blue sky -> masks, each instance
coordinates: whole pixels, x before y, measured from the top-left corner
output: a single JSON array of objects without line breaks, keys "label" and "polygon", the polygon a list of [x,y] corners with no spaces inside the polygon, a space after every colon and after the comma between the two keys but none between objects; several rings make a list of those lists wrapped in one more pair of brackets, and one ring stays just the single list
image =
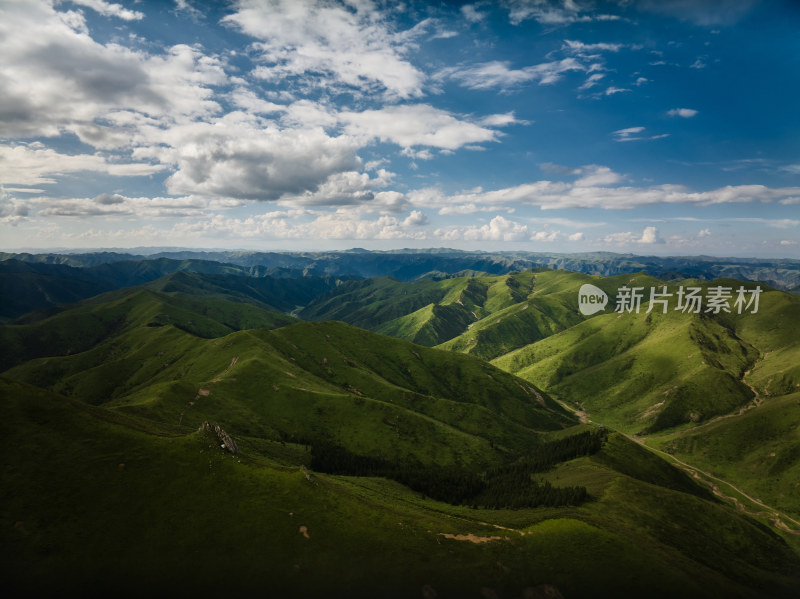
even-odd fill
[{"label": "blue sky", "polygon": [[0,0],[0,248],[175,246],[256,249],[306,249],[430,247],[556,252],[611,251],[643,254],[800,257],[800,2],[757,0],[513,0],[471,3],[285,0],[64,1]]}]

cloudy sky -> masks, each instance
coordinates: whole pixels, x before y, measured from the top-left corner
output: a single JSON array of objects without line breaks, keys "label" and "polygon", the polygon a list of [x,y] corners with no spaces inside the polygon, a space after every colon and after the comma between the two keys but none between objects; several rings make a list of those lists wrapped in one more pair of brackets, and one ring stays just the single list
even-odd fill
[{"label": "cloudy sky", "polygon": [[305,249],[435,247],[572,252],[601,250],[638,253],[800,257],[800,3],[790,0],[511,0],[473,3],[351,0],[153,0],[0,0],[0,248],[171,246],[262,249]]}]

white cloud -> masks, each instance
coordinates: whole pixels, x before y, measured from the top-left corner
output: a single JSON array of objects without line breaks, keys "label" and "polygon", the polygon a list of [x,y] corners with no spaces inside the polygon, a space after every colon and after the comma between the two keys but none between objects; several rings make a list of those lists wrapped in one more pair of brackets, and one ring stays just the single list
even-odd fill
[{"label": "white cloud", "polygon": [[584,240],[584,233],[580,232],[578,232],[568,236],[569,241],[574,241],[578,242]]},{"label": "white cloud", "polygon": [[609,43],[591,43],[587,44],[579,41],[571,40],[564,40],[565,43],[564,48],[568,50],[569,52],[577,54],[584,54],[602,51],[618,52],[618,51],[625,46],[623,44]]},{"label": "white cloud", "polygon": [[428,223],[428,218],[421,211],[417,210],[412,210],[408,217],[402,222],[402,225],[407,227],[410,226],[420,226],[424,225]]},{"label": "white cloud", "polygon": [[54,184],[58,175],[82,172],[101,172],[116,176],[143,176],[155,173],[164,169],[163,165],[143,163],[112,163],[100,155],[78,154],[69,155],[59,153],[52,149],[44,147],[39,141],[28,145],[5,146],[0,144],[0,182],[6,184],[31,185]]},{"label": "white cloud", "polygon": [[[281,240],[304,239],[333,240],[362,240],[366,239],[393,240],[425,239],[426,233],[417,229],[418,225],[406,225],[393,216],[381,216],[373,220],[360,218],[349,210],[341,210],[331,213],[279,213],[273,212],[246,218],[231,218],[218,214],[201,221],[181,222],[175,225],[170,233],[173,237],[206,240],[210,238],[237,239],[272,239]],[[306,222],[299,221],[298,216],[313,215],[313,220]]]},{"label": "white cloud", "polygon": [[371,178],[368,174],[355,171],[349,171],[332,174],[312,191],[308,190],[301,194],[284,194],[279,202],[283,205],[294,206],[336,206],[363,205],[367,209],[371,204],[380,211],[398,212],[404,208],[406,203],[402,195],[396,192],[386,192],[397,195],[387,196],[377,196],[373,190],[384,187],[390,183],[393,174],[381,169],[377,174],[377,178]]},{"label": "white cloud", "polygon": [[710,237],[712,234],[709,228],[704,228],[706,229],[702,229],[698,234],[698,237],[702,239],[703,238]]},{"label": "white cloud", "polygon": [[484,117],[479,120],[479,124],[489,127],[499,127],[517,124],[525,125],[530,124],[530,121],[520,120],[515,117],[514,110],[507,113],[494,114]]},{"label": "white cloud", "polygon": [[403,57],[413,42],[413,37],[422,33],[424,26],[418,26],[407,32],[395,33],[384,14],[370,2],[352,2],[341,4],[312,0],[237,0],[235,4],[236,12],[223,18],[223,22],[234,26],[244,33],[261,41],[255,46],[263,63],[261,76],[277,79],[292,76],[301,77],[306,84],[328,87],[335,83],[355,90],[382,91],[391,97],[408,98],[421,96],[425,75]]},{"label": "white cloud", "polygon": [[497,141],[498,132],[481,125],[458,119],[450,113],[426,104],[389,106],[380,109],[357,112],[341,112],[338,117],[344,124],[344,130],[348,134],[366,141],[376,139],[385,142],[392,142],[402,147],[424,146],[455,150],[467,144]]},{"label": "white cloud", "polygon": [[203,15],[203,13],[191,4],[190,0],[175,0],[175,11],[186,15],[195,20],[199,20]]},{"label": "white cloud", "polygon": [[574,22],[603,21],[619,20],[620,16],[607,14],[585,14],[593,7],[579,0],[504,0],[504,4],[509,12],[509,19],[512,24],[516,25],[526,20],[533,19],[544,25],[553,26],[563,26]]},{"label": "white cloud", "polygon": [[617,245],[627,245],[636,243],[641,244],[662,244],[666,242],[660,236],[656,227],[650,226],[645,228],[640,236],[631,232],[622,232],[609,234],[602,239],[605,243]]},{"label": "white cloud", "polygon": [[488,224],[481,225],[451,226],[438,228],[433,231],[433,235],[443,241],[455,241],[459,240],[470,241],[521,241],[529,238],[529,230],[527,226],[504,218],[498,215],[493,218]]},{"label": "white cloud", "polygon": [[657,228],[653,226],[649,226],[644,229],[640,242],[641,243],[645,244],[664,243],[664,241],[659,235]]},{"label": "white cloud", "polygon": [[789,246],[798,245],[799,242],[796,240],[781,240],[779,243],[784,246]]},{"label": "white cloud", "polygon": [[104,0],[71,0],[72,4],[87,7],[95,11],[104,16],[115,17],[128,21],[135,20],[140,20],[144,18],[144,14],[140,12],[127,9],[120,4],[107,2]]},{"label": "white cloud", "polygon": [[576,169],[573,173],[583,175],[573,183],[577,187],[590,187],[606,185],[613,185],[622,181],[624,177],[607,167],[595,165],[590,165]]},{"label": "white cloud", "polygon": [[612,133],[615,137],[615,141],[620,142],[651,140],[661,139],[669,136],[669,134],[660,134],[649,136],[645,136],[637,135],[645,131],[645,127],[638,126],[619,130]]},{"label": "white cloud", "polygon": [[800,175],[800,163],[796,164],[786,165],[782,167],[781,166],[781,170],[789,173],[792,174]]},{"label": "white cloud", "polygon": [[[416,206],[433,206],[441,209],[448,206],[471,206],[474,213],[485,207],[526,205],[549,209],[597,208],[608,209],[631,209],[642,206],[664,204],[684,204],[704,206],[731,203],[748,203],[769,202],[800,194],[800,188],[770,188],[759,185],[728,186],[704,192],[693,192],[681,185],[658,185],[646,187],[618,186],[613,188],[607,184],[581,185],[574,183],[547,181],[539,181],[511,187],[489,191],[478,189],[448,196],[431,189],[408,194],[409,201]],[[596,167],[595,173],[599,178],[606,177],[608,181],[621,180],[621,175]],[[769,226],[795,226],[799,221],[792,219],[772,219]],[[738,219],[743,220],[764,221],[766,219]]]},{"label": "white cloud", "polygon": [[321,128],[299,129],[280,129],[273,124],[253,116],[233,112],[212,123],[194,123],[175,127],[163,133],[162,138],[167,147],[155,147],[139,154],[155,154],[163,162],[175,164],[178,168],[166,181],[168,192],[178,195],[192,194],[256,200],[275,200],[284,195],[297,195],[315,191],[334,174],[355,170],[360,164],[355,154],[359,144],[348,136],[329,137]]},{"label": "white cloud", "polygon": [[600,73],[594,73],[588,77],[584,83],[577,89],[584,90],[589,89],[599,84],[600,80],[604,78],[606,74]]},{"label": "white cloud", "polygon": [[476,23],[482,21],[487,17],[486,13],[479,12],[474,5],[467,4],[462,6],[460,10],[462,14],[466,20],[472,23]]},{"label": "white cloud", "polygon": [[630,89],[614,87],[615,86],[610,86],[605,90],[604,95],[608,96],[620,93],[628,92],[632,91]]},{"label": "white cloud", "polygon": [[151,55],[113,43],[99,44],[87,34],[85,18],[78,12],[58,12],[47,2],[17,2],[0,5],[0,124],[6,136],[24,137],[55,136],[65,131],[75,132],[84,141],[97,147],[109,147],[126,143],[131,133],[117,127],[116,132],[107,122],[115,113],[129,111],[141,118],[145,115],[158,118],[213,114],[221,108],[212,98],[212,87],[227,82],[223,63],[217,58],[205,55],[198,46],[177,45],[160,55]]},{"label": "white cloud", "polygon": [[535,241],[552,242],[557,240],[561,235],[560,231],[538,231],[530,236],[531,241]]},{"label": "white cloud", "polygon": [[196,196],[176,197],[130,197],[117,193],[103,193],[91,198],[63,198],[42,196],[26,201],[25,206],[31,217],[123,217],[128,216],[140,218],[193,217],[202,218],[208,209],[233,208],[236,204],[229,201],[210,201]]},{"label": "white cloud", "polygon": [[666,115],[673,117],[691,118],[697,115],[698,111],[694,109],[682,108],[677,108],[668,110]]},{"label": "white cloud", "polygon": [[588,69],[574,58],[569,57],[563,59],[517,69],[511,69],[509,61],[494,61],[459,67],[451,67],[441,70],[436,77],[440,79],[449,78],[470,89],[483,89],[500,88],[507,91],[520,84],[530,82],[537,82],[541,85],[551,84],[560,80],[566,72],[577,71],[584,71]]}]

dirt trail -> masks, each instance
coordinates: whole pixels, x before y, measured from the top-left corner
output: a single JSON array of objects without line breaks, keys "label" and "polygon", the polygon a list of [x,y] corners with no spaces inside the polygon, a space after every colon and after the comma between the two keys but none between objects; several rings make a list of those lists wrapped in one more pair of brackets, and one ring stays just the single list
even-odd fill
[{"label": "dirt trail", "polygon": [[[707,484],[715,495],[725,500],[732,501],[738,509],[752,516],[768,517],[777,528],[795,535],[800,535],[800,521],[799,521],[753,497],[731,483],[684,461],[673,455],[645,444],[645,440],[628,435],[624,435],[629,439],[646,448],[665,457],[674,462],[696,479]],[[725,485],[752,503],[766,510],[759,512],[749,511],[736,497],[722,493],[717,482]],[[797,525],[798,529],[793,529],[785,524],[784,519]],[[703,476],[708,480],[703,480]]]},{"label": "dirt trail", "polygon": [[216,383],[221,381],[223,376],[231,370],[235,366],[238,361],[239,357],[235,355],[232,359],[229,366],[210,382]]},{"label": "dirt trail", "polygon": [[461,541],[467,541],[476,544],[486,543],[504,539],[504,537],[498,536],[479,536],[471,533],[467,534],[438,533],[439,536],[450,539]]},{"label": "dirt trail", "polygon": [[[775,527],[784,532],[795,535],[800,535],[800,522],[783,512],[769,506],[759,499],[753,497],[731,483],[680,459],[673,455],[645,444],[647,439],[658,438],[654,436],[639,438],[618,431],[627,438],[644,448],[660,455],[687,472],[694,478],[709,487],[716,496],[731,503],[739,510],[751,516],[767,518]],[[763,510],[759,511],[748,510],[745,505],[734,496],[723,493],[720,489],[720,484],[726,486]],[[583,409],[578,410],[562,401],[556,400],[564,407],[579,417],[582,423],[591,423],[591,420]],[[697,426],[682,432],[693,431],[701,426]],[[797,528],[790,527],[787,522],[794,524]],[[730,418],[738,414],[724,416]]]}]

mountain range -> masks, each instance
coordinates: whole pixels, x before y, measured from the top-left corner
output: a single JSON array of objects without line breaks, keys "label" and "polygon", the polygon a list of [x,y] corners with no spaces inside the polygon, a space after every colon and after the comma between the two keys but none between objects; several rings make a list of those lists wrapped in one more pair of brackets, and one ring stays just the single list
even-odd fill
[{"label": "mountain range", "polygon": [[[637,273],[606,276],[538,267],[495,272],[470,267],[468,276],[369,277],[359,270],[297,274],[295,265],[229,264],[190,257],[79,263],[65,254],[63,262],[10,259],[0,262],[5,291],[0,305],[7,320],[0,328],[0,434],[3,460],[0,521],[4,581],[31,596],[43,593],[208,594],[260,591],[270,596],[509,597],[683,596],[688,597],[793,597],[800,586],[800,348],[794,334],[800,324],[800,297],[763,282]],[[613,306],[587,317],[578,310],[578,289],[590,283],[611,296],[625,286],[761,289],[758,310],[688,313],[673,309],[615,312]],[[431,251],[413,268],[428,268]],[[372,252],[344,254],[376,260]],[[445,258],[435,270],[443,274],[450,266]]]}]

